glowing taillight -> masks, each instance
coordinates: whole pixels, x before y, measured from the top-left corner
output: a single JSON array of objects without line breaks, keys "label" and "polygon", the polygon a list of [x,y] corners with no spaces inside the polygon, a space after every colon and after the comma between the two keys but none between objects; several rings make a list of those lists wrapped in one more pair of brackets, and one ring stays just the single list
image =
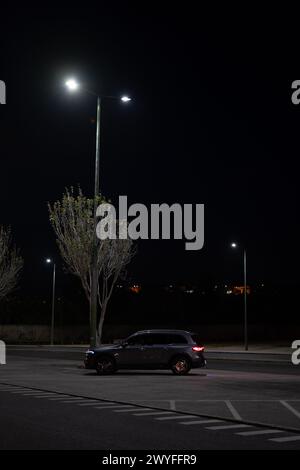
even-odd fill
[{"label": "glowing taillight", "polygon": [[192,347],[192,350],[196,352],[202,352],[204,351],[204,347],[202,346],[196,346]]}]

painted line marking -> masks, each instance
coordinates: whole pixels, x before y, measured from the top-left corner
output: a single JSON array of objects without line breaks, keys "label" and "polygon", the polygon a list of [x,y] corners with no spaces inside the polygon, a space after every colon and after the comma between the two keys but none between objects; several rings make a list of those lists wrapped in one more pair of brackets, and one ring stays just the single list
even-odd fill
[{"label": "painted line marking", "polygon": [[[173,413],[172,412],[164,411],[166,412],[163,411],[159,412],[147,412],[143,413],[145,412],[140,413],[142,412],[136,413],[133,415],[137,416],[154,416],[168,414],[172,414],[173,416]],[[136,409],[135,411],[137,411]]]},{"label": "painted line marking", "polygon": [[279,438],[268,439],[271,441],[277,442],[281,443],[279,442],[284,442],[295,441],[300,440],[300,435],[296,436],[292,436]]},{"label": "painted line marking", "polygon": [[294,414],[294,415],[300,419],[300,412],[299,412],[293,407],[288,403],[285,401],[281,400],[280,403],[286,408]]},{"label": "painted line marking", "polygon": [[267,430],[251,431],[241,432],[237,433],[238,435],[247,436],[263,435],[268,434],[282,433],[286,431],[280,430],[273,430],[269,429],[271,430]]},{"label": "painted line marking", "polygon": [[61,401],[69,398],[66,394],[65,396],[61,395],[63,396],[53,398],[49,398],[50,401]]},{"label": "painted line marking", "polygon": [[65,400],[61,402],[64,403],[68,403],[79,404],[85,402],[85,400],[79,399],[77,400]]},{"label": "painted line marking", "polygon": [[176,411],[176,404],[175,400],[170,400],[170,408],[171,410]]},{"label": "painted line marking", "polygon": [[[27,391],[23,391],[25,392],[19,392],[20,393],[25,396],[36,395],[41,395],[42,392],[38,391],[40,392],[35,392],[29,391],[31,392]],[[17,393],[17,392],[13,392],[13,393]]]},{"label": "painted line marking", "polygon": [[213,423],[222,422],[222,420],[214,419],[209,419],[207,420],[199,420],[187,422],[182,422],[179,424],[188,425],[205,424]]},{"label": "painted line marking", "polygon": [[98,404],[98,405],[102,405],[101,404],[99,401],[95,400],[96,401],[89,401],[85,403],[79,404],[79,406],[94,406]]},{"label": "painted line marking", "polygon": [[76,401],[80,400],[82,401],[86,399],[79,397],[73,397],[67,396],[62,399],[66,399],[70,401]]},{"label": "painted line marking", "polygon": [[226,425],[216,426],[208,427],[205,429],[216,430],[224,430],[229,429],[246,428],[251,427],[251,425],[241,424],[235,424],[231,425]]},{"label": "painted line marking", "polygon": [[[12,391],[16,391],[16,388],[14,387],[10,387],[12,388],[0,388],[0,391],[5,391],[3,392],[10,391],[8,392]],[[26,390],[25,388],[24,391]]]},{"label": "painted line marking", "polygon": [[[119,406],[115,405],[112,405],[108,406],[103,406],[95,407],[96,409],[100,409],[104,410],[105,409],[121,411],[131,411],[134,407],[126,405],[121,405]],[[121,410],[118,409],[121,408]],[[127,409],[130,408],[129,410]],[[124,409],[125,407],[125,410]]]},{"label": "painted line marking", "polygon": [[56,393],[42,393],[44,394],[35,395],[31,395],[35,398],[50,398],[56,395]]},{"label": "painted line marking", "polygon": [[[131,407],[134,405],[129,405],[123,404],[123,405],[116,403],[103,404],[100,402],[98,402],[99,407],[104,408],[108,408],[125,407]],[[95,403],[94,404],[95,406]]]},{"label": "painted line marking", "polygon": [[49,394],[51,393],[47,394],[49,393],[46,394],[42,394],[41,392],[25,392],[21,395],[30,397],[33,396],[31,397],[40,396],[54,396],[56,395],[55,393]]},{"label": "painted line marking", "polygon": [[156,418],[157,420],[161,420],[161,421],[165,420],[169,420],[186,419],[195,419],[195,416],[187,415],[182,415],[178,416],[168,416]]},{"label": "painted line marking", "polygon": [[233,405],[232,405],[231,401],[227,400],[225,400],[225,403],[229,410],[232,414],[233,417],[237,420],[242,420],[241,416],[240,415]]}]

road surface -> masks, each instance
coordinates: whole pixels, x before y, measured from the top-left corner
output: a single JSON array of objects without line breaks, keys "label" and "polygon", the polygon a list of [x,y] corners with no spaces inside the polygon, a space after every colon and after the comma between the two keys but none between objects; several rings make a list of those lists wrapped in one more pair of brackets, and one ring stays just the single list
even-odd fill
[{"label": "road surface", "polygon": [[294,366],[287,360],[264,362],[261,357],[256,361],[244,361],[240,359],[210,359],[206,370],[197,370],[185,377],[177,377],[168,371],[122,371],[115,375],[102,377],[82,368],[83,348],[65,348],[9,347],[7,355],[7,364],[0,367],[0,449],[150,449],[154,450],[165,449],[183,450],[206,449],[300,449],[300,367]]}]

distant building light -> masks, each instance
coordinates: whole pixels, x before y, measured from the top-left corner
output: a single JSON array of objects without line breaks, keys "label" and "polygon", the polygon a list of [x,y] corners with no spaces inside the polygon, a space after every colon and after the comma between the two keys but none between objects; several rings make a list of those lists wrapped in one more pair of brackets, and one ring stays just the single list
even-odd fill
[{"label": "distant building light", "polygon": [[141,289],[141,286],[136,284],[135,284],[131,286],[130,285],[129,290],[132,292],[136,294],[140,293]]},{"label": "distant building light", "polygon": [[[234,286],[233,289],[233,293],[239,295],[244,294],[245,288],[244,286]],[[251,290],[250,286],[247,285],[246,290],[247,290],[247,294],[250,294]]]}]

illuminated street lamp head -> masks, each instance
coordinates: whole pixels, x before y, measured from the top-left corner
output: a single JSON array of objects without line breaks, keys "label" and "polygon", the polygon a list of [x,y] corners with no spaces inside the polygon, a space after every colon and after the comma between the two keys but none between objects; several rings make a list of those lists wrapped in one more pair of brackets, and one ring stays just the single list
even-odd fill
[{"label": "illuminated street lamp head", "polygon": [[75,91],[79,88],[79,84],[75,79],[71,78],[67,80],[66,80],[65,84],[66,86],[69,90],[70,91]]},{"label": "illuminated street lamp head", "polygon": [[233,242],[232,242],[230,246],[233,248],[236,248],[237,247],[237,243]]},{"label": "illuminated street lamp head", "polygon": [[52,261],[50,258],[47,258],[46,261],[46,263],[50,264]]},{"label": "illuminated street lamp head", "polygon": [[131,98],[127,96],[122,96],[121,99],[121,101],[126,103],[127,102],[131,101]]}]

